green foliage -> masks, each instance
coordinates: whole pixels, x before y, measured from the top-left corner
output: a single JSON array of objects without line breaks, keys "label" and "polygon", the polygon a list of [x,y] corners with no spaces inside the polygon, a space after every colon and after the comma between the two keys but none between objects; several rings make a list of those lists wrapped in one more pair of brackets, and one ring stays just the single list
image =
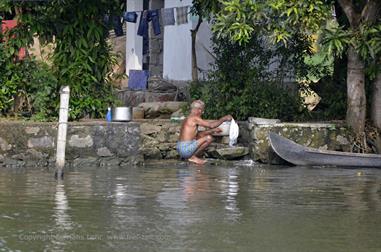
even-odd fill
[{"label": "green foliage", "polygon": [[271,25],[281,27],[285,27],[290,30],[294,30],[296,29],[302,32],[313,33],[319,31],[321,27],[331,15],[331,8],[330,1],[314,0],[270,0],[270,4],[272,17],[276,17],[278,16],[282,18],[282,22],[279,22],[279,20],[274,20],[277,21],[269,24]]},{"label": "green foliage", "polygon": [[372,25],[362,24],[357,29],[345,28],[344,26],[340,26],[335,22],[329,22],[326,28],[323,29],[321,42],[323,50],[326,50],[326,56],[334,55],[334,56],[339,58],[345,55],[347,49],[350,45],[356,50],[366,67],[366,75],[371,80],[375,79],[377,75],[381,70],[380,68],[381,50],[381,24],[376,24]]},{"label": "green foliage", "polygon": [[0,83],[2,83],[0,90],[0,114],[6,114],[13,113],[25,115],[33,115],[41,120],[56,115],[58,94],[58,83],[49,66],[43,63],[38,63],[36,60],[28,58],[20,61],[15,59],[18,51],[18,47],[9,47],[9,44],[3,43],[0,46],[0,54],[4,56],[0,60]]},{"label": "green foliage", "polygon": [[[214,119],[222,116],[228,114],[232,115],[239,120],[245,120],[251,116],[269,118],[278,118],[285,121],[299,120],[306,116],[306,112],[302,107],[301,102],[296,95],[274,83],[260,83],[247,81],[250,83],[245,83],[243,87],[235,90],[231,87],[231,83],[225,83],[213,81],[198,82],[191,84],[191,93],[192,99],[200,99],[205,102],[206,108],[204,116],[210,119]],[[236,92],[233,94],[220,92],[221,89],[229,89]]]},{"label": "green foliage", "polygon": [[55,25],[39,30],[42,27],[37,25],[36,30],[43,35],[55,34],[56,47],[53,57],[54,72],[60,85],[69,85],[71,88],[71,109],[69,114],[72,119],[78,119],[85,116],[96,117],[103,116],[105,110],[114,100],[112,89],[109,79],[109,75],[112,66],[115,62],[115,58],[111,54],[111,49],[109,44],[107,44],[108,28],[103,22],[103,18],[107,10],[115,11],[114,6],[117,6],[118,1],[91,0],[69,1],[63,1],[53,0],[45,7],[46,15],[46,19],[39,24],[48,22]]},{"label": "green foliage", "polygon": [[219,1],[217,0],[192,0],[191,13],[194,15],[200,16],[205,19],[210,20],[211,16],[219,10],[221,5]]},{"label": "green foliage", "polygon": [[304,114],[298,95],[291,92],[276,84],[275,81],[278,77],[273,75],[273,73],[268,71],[268,66],[273,58],[279,51],[266,48],[266,44],[256,36],[253,36],[247,44],[231,43],[230,39],[220,39],[214,38],[214,52],[216,56],[215,70],[210,76],[211,81],[193,83],[190,90],[191,95],[193,99],[200,99],[204,101],[206,105],[205,117],[210,118],[216,118],[227,114],[231,114],[238,119],[243,120],[250,116],[273,118],[280,118],[287,121],[297,119]]},{"label": "green foliage", "polygon": [[[44,87],[35,88],[33,83],[28,83],[21,90],[34,91],[33,111],[38,113],[37,117],[41,119],[45,115],[51,115],[51,108],[56,107],[58,95],[49,95],[44,97],[40,94],[47,94],[53,91],[57,92],[59,86],[69,85],[71,89],[70,108],[69,115],[71,119],[79,119],[83,117],[103,117],[106,108],[115,102],[113,91],[110,81],[111,66],[116,63],[116,57],[112,55],[110,46],[107,42],[109,26],[104,23],[104,15],[116,13],[119,7],[119,1],[115,0],[108,1],[102,0],[71,0],[65,1],[53,0],[44,2],[13,2],[1,1],[3,10],[8,11],[15,7],[23,9],[22,15],[19,16],[20,24],[17,28],[12,30],[12,38],[7,45],[8,49],[4,51],[10,57],[17,52],[17,48],[25,47],[32,43],[33,35],[38,35],[42,44],[54,41],[55,45],[54,53],[51,58],[52,64],[51,69],[29,60],[15,63],[8,61],[2,70],[8,70],[10,82],[6,82],[3,93],[7,93],[3,103],[9,107],[13,99],[6,99],[18,92],[13,85],[20,78],[38,82],[45,81]],[[19,77],[18,73],[25,70],[28,77]],[[38,71],[32,72],[32,68],[28,68],[32,62]],[[42,104],[47,104],[46,109],[42,109]],[[54,77],[45,72],[51,71]]]},{"label": "green foliage", "polygon": [[340,26],[335,22],[329,22],[325,28],[322,33],[323,34],[321,42],[324,47],[327,51],[327,55],[333,55],[337,57],[341,57],[345,53],[348,46],[354,47],[364,62],[366,62],[370,59],[378,59],[381,55],[381,24],[378,24],[370,26],[366,24],[361,24],[358,29],[352,30],[354,29],[347,28]]},{"label": "green foliage", "polygon": [[339,26],[336,22],[330,22],[327,26],[323,31],[321,41],[322,44],[324,49],[327,53],[327,55],[333,55],[336,57],[341,57],[351,43],[351,39],[352,35],[348,30],[345,30],[343,26]]},{"label": "green foliage", "polygon": [[371,55],[373,55],[373,57],[376,57],[381,55],[381,24],[378,24],[368,29],[368,32],[370,36],[369,41],[370,48],[371,48],[373,52]]},{"label": "green foliage", "polygon": [[254,31],[253,22],[254,19],[259,19],[261,15],[261,12],[259,12],[257,6],[253,1],[249,0],[234,0],[230,1],[221,1],[222,5],[221,10],[217,14],[215,23],[212,30],[216,33],[218,38],[228,38],[233,41],[237,41],[241,44],[242,43],[247,43],[250,39]]},{"label": "green foliage", "polygon": [[[378,24],[371,27],[368,27],[366,34],[367,42],[367,48],[369,48],[369,56],[366,61],[367,65],[367,75],[370,80],[374,80],[379,73],[381,72],[381,67],[380,69],[381,63],[381,24]],[[363,57],[365,56],[367,55],[363,55]]]},{"label": "green foliage", "polygon": [[56,117],[58,113],[59,101],[59,89],[60,87],[56,78],[53,74],[50,67],[46,64],[41,62],[30,61],[30,67],[28,67],[29,73],[31,74],[29,84],[24,86],[25,92],[29,95],[32,102],[32,114],[33,118],[40,121],[43,120],[48,120],[53,117]]},{"label": "green foliage", "polygon": [[332,76],[333,72],[333,63],[334,59],[333,56],[327,55],[326,52],[320,50],[320,51],[315,54],[311,56],[306,56],[304,60],[305,64],[309,66],[308,72],[304,79],[302,81],[309,83],[313,82],[314,83],[318,82],[321,78],[328,76]]},{"label": "green foliage", "polygon": [[247,0],[233,0],[229,1],[221,1],[222,6],[216,14],[216,21],[213,28],[219,37],[226,37],[230,39],[234,42],[247,43],[255,31],[260,31],[262,35],[270,38],[273,43],[282,43],[287,45],[292,37],[297,33],[302,34],[305,36],[318,31],[331,12],[331,6],[327,1],[305,0],[302,1],[298,0],[261,0],[257,1]]},{"label": "green foliage", "polygon": [[[276,46],[280,44],[286,45],[285,54],[293,55],[296,60],[295,72],[298,80],[317,80],[332,73],[327,64],[332,62],[332,57],[338,59],[346,54],[348,47],[353,47],[366,67],[367,79],[374,79],[381,70],[381,38],[380,13],[373,12],[381,7],[379,1],[352,1],[316,0],[233,0],[229,1],[221,1],[220,9],[216,13],[215,23],[213,29],[220,38],[226,38],[241,44],[249,43],[250,39],[258,33]],[[359,90],[339,89],[343,92],[340,96],[335,92],[327,93],[328,97],[323,97],[322,104],[328,100],[333,106],[326,104],[326,116],[330,117],[335,113],[339,118],[346,114],[341,111],[345,106],[346,91],[349,95]],[[306,44],[312,46],[315,42],[313,36],[321,33],[321,40],[317,42],[322,46],[319,57],[322,62],[312,56]],[[350,23],[345,15],[353,6],[357,13],[352,17],[356,20]],[[341,22],[339,26],[332,12],[335,4],[337,20]],[[336,81],[327,81],[334,87],[338,86]],[[305,59],[306,67],[299,63],[301,58]],[[295,38],[299,36],[304,38],[295,43]],[[335,102],[335,98],[341,100]],[[303,48],[308,49],[303,52]]]}]

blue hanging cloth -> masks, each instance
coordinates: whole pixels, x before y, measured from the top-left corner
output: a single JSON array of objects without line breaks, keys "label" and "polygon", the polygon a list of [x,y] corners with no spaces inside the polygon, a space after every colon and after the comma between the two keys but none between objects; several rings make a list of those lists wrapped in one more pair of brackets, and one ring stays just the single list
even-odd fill
[{"label": "blue hanging cloth", "polygon": [[161,33],[159,16],[160,14],[159,10],[144,10],[141,15],[138,28],[137,35],[142,36],[146,38],[148,37],[148,23],[152,21],[152,25],[153,29],[155,35],[159,35]]},{"label": "blue hanging cloth", "polygon": [[162,18],[163,26],[175,25],[174,8],[166,8],[162,9]]},{"label": "blue hanging cloth", "polygon": [[137,22],[137,18],[138,14],[135,12],[125,12],[123,16],[123,20],[126,22],[136,23]]}]

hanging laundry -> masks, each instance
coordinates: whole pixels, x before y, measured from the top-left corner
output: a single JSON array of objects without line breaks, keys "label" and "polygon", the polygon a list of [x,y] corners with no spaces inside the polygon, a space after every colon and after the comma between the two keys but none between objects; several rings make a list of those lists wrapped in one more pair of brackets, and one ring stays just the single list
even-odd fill
[{"label": "hanging laundry", "polygon": [[149,71],[145,70],[132,70],[132,68],[129,72],[128,89],[131,90],[146,90],[147,88],[147,83],[149,76]]},{"label": "hanging laundry", "polygon": [[166,8],[162,9],[162,21],[164,26],[173,25],[175,24],[174,9],[175,8]]},{"label": "hanging laundry", "polygon": [[116,37],[122,36],[124,35],[123,32],[123,28],[121,20],[122,19],[118,16],[112,16],[112,22],[114,30]]},{"label": "hanging laundry", "polygon": [[144,10],[140,18],[139,26],[138,28],[137,35],[142,36],[147,38],[148,36],[148,23],[152,21],[152,25],[153,29],[155,35],[159,35],[161,33],[159,15],[159,10]]},{"label": "hanging laundry", "polygon": [[176,17],[177,25],[179,25],[183,24],[188,23],[188,6],[183,6],[185,7],[176,7],[176,15],[177,13]]},{"label": "hanging laundry", "polygon": [[159,17],[160,13],[159,10],[155,9],[157,10],[150,10],[148,16],[149,17],[148,20],[151,21],[152,21],[152,25],[153,29],[155,35],[159,35],[161,33],[160,26],[160,22]]},{"label": "hanging laundry", "polygon": [[124,12],[123,18],[125,22],[127,22],[136,23],[137,19],[137,15],[138,16],[136,12]]},{"label": "hanging laundry", "polygon": [[141,15],[140,18],[137,34],[137,35],[142,36],[146,38],[148,37],[148,11],[146,10],[144,10]]},{"label": "hanging laundry", "polygon": [[110,26],[110,16],[108,14],[104,14],[103,19],[103,24],[108,27]]}]

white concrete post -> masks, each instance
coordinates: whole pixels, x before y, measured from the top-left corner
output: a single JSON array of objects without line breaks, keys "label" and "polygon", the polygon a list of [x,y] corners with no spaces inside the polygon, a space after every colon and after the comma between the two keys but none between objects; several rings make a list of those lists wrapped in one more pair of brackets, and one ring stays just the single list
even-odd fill
[{"label": "white concrete post", "polygon": [[70,90],[69,86],[65,86],[61,88],[60,95],[59,121],[57,137],[57,141],[56,162],[56,170],[55,175],[57,179],[59,179],[63,178],[63,170],[65,163],[65,150],[66,144],[67,128],[68,114],[69,104]]}]

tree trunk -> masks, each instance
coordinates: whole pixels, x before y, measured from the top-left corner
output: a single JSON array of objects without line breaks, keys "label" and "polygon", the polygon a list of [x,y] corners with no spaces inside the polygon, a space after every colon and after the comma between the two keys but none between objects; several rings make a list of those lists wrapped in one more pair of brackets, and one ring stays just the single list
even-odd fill
[{"label": "tree trunk", "polygon": [[15,6],[15,19],[18,20],[19,20],[19,19],[23,12],[22,8],[18,6]]},{"label": "tree trunk", "polygon": [[197,33],[202,22],[202,20],[201,16],[199,16],[197,25],[196,25],[195,29],[191,30],[192,46],[192,79],[193,81],[197,81],[198,79],[198,66],[197,62],[196,45],[196,41]]},{"label": "tree trunk", "polygon": [[348,105],[346,119],[348,125],[352,128],[355,133],[359,133],[363,132],[365,128],[366,108],[365,82],[364,64],[360,59],[358,54],[353,47],[349,47],[348,52],[347,87],[347,96],[348,94],[347,103]]},{"label": "tree trunk", "polygon": [[374,80],[373,85],[372,95],[371,114],[371,118],[373,122],[374,126],[376,126],[380,131],[381,129],[381,73],[378,73],[377,78]]}]

